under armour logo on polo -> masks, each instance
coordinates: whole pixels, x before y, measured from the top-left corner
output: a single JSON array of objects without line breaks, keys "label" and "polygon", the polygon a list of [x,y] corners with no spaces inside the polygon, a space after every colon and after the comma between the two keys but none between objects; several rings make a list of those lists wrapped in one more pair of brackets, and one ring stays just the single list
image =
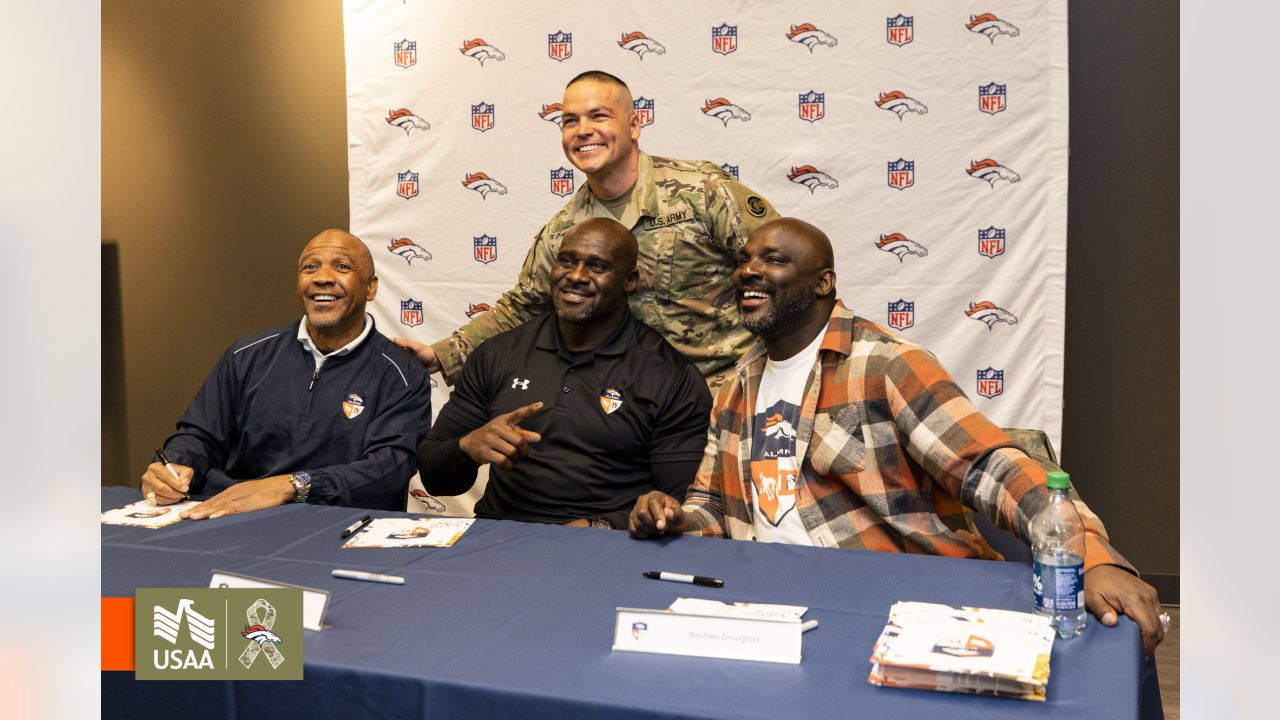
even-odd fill
[{"label": "under armour logo on polo", "polygon": [[529,379],[521,380],[517,377],[513,378],[513,382],[511,387],[514,389],[518,388],[522,390],[527,390],[530,381]]}]

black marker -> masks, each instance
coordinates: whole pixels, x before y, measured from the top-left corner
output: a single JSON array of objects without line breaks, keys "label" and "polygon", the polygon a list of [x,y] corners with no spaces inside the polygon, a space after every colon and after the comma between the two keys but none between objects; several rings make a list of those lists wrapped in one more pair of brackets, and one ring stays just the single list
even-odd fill
[{"label": "black marker", "polygon": [[708,577],[667,572],[647,571],[643,573],[646,578],[686,583],[709,587],[718,588],[723,587],[724,584],[722,580]]},{"label": "black marker", "polygon": [[[157,457],[159,458],[161,462],[168,470],[175,480],[181,481],[181,478],[169,459],[162,449],[158,448],[153,448]],[[189,493],[184,493],[180,501],[188,501],[191,499]],[[147,496],[154,503],[154,493]]]},{"label": "black marker", "polygon": [[357,532],[370,523],[372,520],[371,516],[366,515],[355,523],[343,530],[340,537],[344,539]]}]

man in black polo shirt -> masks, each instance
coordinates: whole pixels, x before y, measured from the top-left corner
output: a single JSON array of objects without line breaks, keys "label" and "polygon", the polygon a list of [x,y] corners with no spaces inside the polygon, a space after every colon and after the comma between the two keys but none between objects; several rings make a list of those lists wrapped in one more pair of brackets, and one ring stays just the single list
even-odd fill
[{"label": "man in black polo shirt", "polygon": [[479,465],[491,464],[489,484],[474,510],[479,517],[624,528],[634,499],[654,488],[681,497],[691,482],[703,452],[711,398],[700,372],[658,334],[632,317],[625,296],[637,286],[637,245],[634,236],[622,225],[609,218],[591,218],[570,229],[559,248],[550,278],[554,310],[482,343],[466,361],[449,400],[418,449],[418,464],[425,489],[434,496],[464,494],[474,483]]}]

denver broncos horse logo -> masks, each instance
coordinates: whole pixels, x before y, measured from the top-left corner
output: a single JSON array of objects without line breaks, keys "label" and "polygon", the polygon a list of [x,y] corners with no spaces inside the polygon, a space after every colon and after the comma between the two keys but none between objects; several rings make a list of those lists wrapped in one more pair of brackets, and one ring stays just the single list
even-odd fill
[{"label": "denver broncos horse logo", "polygon": [[418,259],[426,261],[430,261],[432,257],[430,253],[409,238],[400,238],[391,240],[387,249],[391,252],[405,259],[407,264],[412,265],[413,259]]},{"label": "denver broncos horse logo", "polygon": [[895,232],[887,235],[881,234],[880,239],[876,244],[877,248],[895,255],[901,263],[906,254],[913,254],[922,257],[928,256],[928,250],[921,244],[904,236],[903,234]]},{"label": "denver broncos horse logo", "polygon": [[484,172],[475,172],[467,175],[462,183],[466,188],[480,193],[483,199],[487,199],[487,194],[491,192],[501,196],[507,194],[507,188],[502,184],[496,180],[491,178]]},{"label": "denver broncos horse logo", "polygon": [[984,13],[976,16],[971,15],[966,27],[970,31],[986,36],[993,45],[996,36],[1002,34],[1012,37],[1016,37],[1021,33],[1018,28],[990,13]]},{"label": "denver broncos horse logo", "polygon": [[483,66],[485,60],[490,59],[498,61],[505,61],[505,55],[502,51],[486,42],[481,38],[475,38],[471,40],[465,40],[459,52],[478,61]]},{"label": "denver broncos horse logo", "polygon": [[388,124],[403,129],[408,136],[412,129],[429,130],[430,126],[429,123],[406,108],[402,108],[395,110],[390,110],[387,117],[385,119]]},{"label": "denver broncos horse logo", "polygon": [[246,625],[242,632],[242,636],[255,642],[261,647],[266,643],[279,644],[283,642],[280,637],[260,624],[250,625]]},{"label": "denver broncos horse logo", "polygon": [[921,102],[897,90],[886,93],[881,93],[875,103],[879,108],[894,112],[901,121],[903,117],[908,111],[922,115],[927,114],[928,108]]},{"label": "denver broncos horse logo", "polygon": [[838,42],[836,38],[829,33],[822,30],[809,23],[804,23],[800,25],[792,25],[787,35],[788,40],[806,46],[812,54],[816,45],[836,46]]},{"label": "denver broncos horse logo", "polygon": [[985,323],[989,330],[993,329],[994,323],[1003,322],[1014,326],[1019,320],[1010,312],[989,301],[983,301],[978,303],[970,303],[969,309],[964,312],[968,317]]},{"label": "denver broncos horse logo", "polygon": [[618,42],[618,46],[636,53],[642,61],[646,52],[652,53],[656,55],[661,55],[665,54],[666,50],[665,46],[652,39],[647,37],[643,32],[635,31],[622,36]]},{"label": "denver broncos horse logo", "polygon": [[555,123],[558,127],[562,125],[562,105],[559,103],[553,103],[551,104],[544,104],[541,111],[539,113],[539,117],[547,121]]},{"label": "denver broncos horse logo", "polygon": [[820,171],[810,165],[806,165],[798,167],[793,167],[787,178],[793,182],[806,186],[813,193],[816,188],[820,186],[834,189],[838,187],[838,182],[828,174]]},{"label": "denver broncos horse logo", "polygon": [[992,159],[988,158],[980,161],[972,161],[967,173],[972,177],[989,182],[992,189],[999,180],[1005,180],[1011,183],[1019,182],[1021,177],[1018,173]]},{"label": "denver broncos horse logo", "polygon": [[749,112],[721,97],[715,99],[707,100],[701,110],[704,114],[721,120],[726,127],[730,119],[737,119],[743,121],[748,121],[752,118]]}]

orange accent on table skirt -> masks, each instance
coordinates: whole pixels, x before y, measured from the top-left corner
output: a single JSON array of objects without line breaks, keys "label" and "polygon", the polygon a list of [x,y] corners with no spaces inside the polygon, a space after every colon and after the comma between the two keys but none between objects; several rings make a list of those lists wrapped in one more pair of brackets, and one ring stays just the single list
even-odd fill
[{"label": "orange accent on table skirt", "polygon": [[101,662],[103,671],[133,671],[135,667],[135,640],[134,635],[135,599],[131,597],[102,597],[101,602]]}]

